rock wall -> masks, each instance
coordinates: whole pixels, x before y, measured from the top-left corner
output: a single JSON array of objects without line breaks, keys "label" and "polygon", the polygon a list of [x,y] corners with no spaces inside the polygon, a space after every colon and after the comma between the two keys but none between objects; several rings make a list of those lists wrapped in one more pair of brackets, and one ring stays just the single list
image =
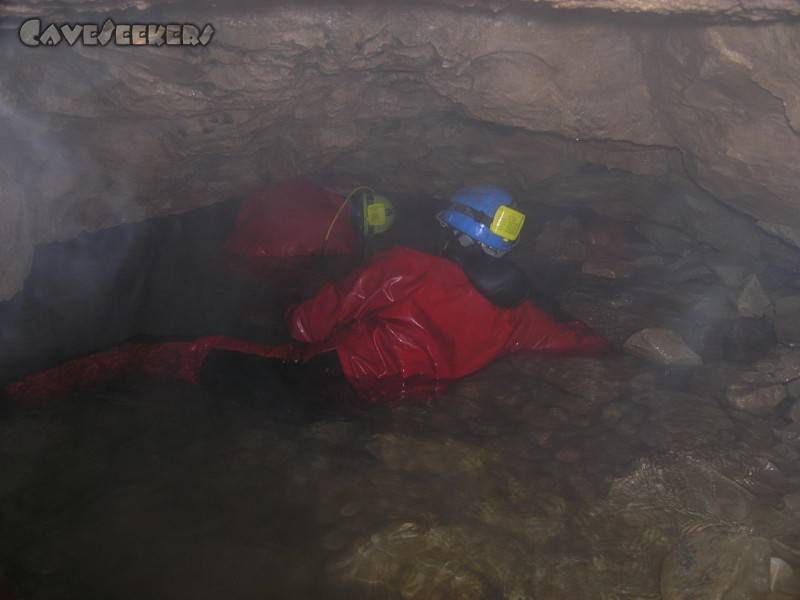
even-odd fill
[{"label": "rock wall", "polygon": [[796,83],[800,74],[800,30],[797,23],[763,26],[741,25],[675,28],[655,34],[648,39],[643,56],[644,70],[660,121],[683,152],[692,175],[703,187],[730,206],[764,221],[796,227],[800,227],[800,213],[797,202],[798,165],[800,160],[800,99]]},{"label": "rock wall", "polygon": [[[674,18],[635,17],[603,11],[557,11],[541,3],[471,2],[417,3],[396,8],[379,3],[306,3],[266,6],[245,2],[223,8],[175,3],[83,2],[65,13],[62,5],[31,1],[6,3],[0,38],[4,71],[0,78],[0,300],[20,290],[37,244],[72,238],[79,233],[184,210],[243,195],[268,179],[299,175],[342,190],[362,182],[397,192],[416,191],[441,198],[468,181],[495,181],[525,199],[540,182],[588,163],[678,183],[690,177],[715,196],[788,242],[800,244],[800,208],[793,190],[800,176],[798,23],[762,20],[792,16],[796,3],[773,0],[752,11],[724,2],[604,2],[615,10],[701,13],[751,23],[690,23]],[[172,23],[212,24],[215,32],[209,44],[190,47],[56,45],[29,47],[20,42],[19,25],[35,16],[48,23]],[[552,1],[548,4],[572,7],[581,3]]]}]

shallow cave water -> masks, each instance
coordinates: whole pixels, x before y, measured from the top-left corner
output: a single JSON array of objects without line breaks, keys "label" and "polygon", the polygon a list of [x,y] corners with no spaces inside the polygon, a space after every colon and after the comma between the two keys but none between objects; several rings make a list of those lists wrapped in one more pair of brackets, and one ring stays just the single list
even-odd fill
[{"label": "shallow cave water", "polygon": [[[735,307],[745,273],[723,253],[684,238],[648,241],[632,224],[586,209],[523,202],[531,228],[512,257],[533,279],[539,303],[563,317],[584,320],[613,341],[619,352],[604,358],[538,358],[512,353],[427,400],[379,407],[358,399],[346,388],[299,387],[286,393],[269,387],[245,394],[233,386],[212,392],[190,384],[148,380],[112,381],[34,405],[4,404],[0,427],[1,513],[0,562],[8,598],[631,598],[797,598],[800,548],[797,387],[800,353],[776,339],[775,314],[743,317]],[[184,339],[207,333],[226,333],[268,343],[286,342],[281,310],[351,269],[359,259],[330,257],[311,261],[236,261],[219,249],[233,228],[237,201],[163,219],[40,248],[25,295],[57,278],[36,276],[57,254],[61,279],[102,281],[103,262],[84,259],[104,254],[113,265],[113,240],[125,238],[129,268],[106,281],[105,294],[63,300],[63,312],[135,314],[136,332],[151,340]],[[646,187],[648,194],[676,192],[659,182],[594,168],[549,181],[546,195],[593,196]],[[396,193],[397,205],[411,207],[374,250],[399,244],[435,252],[441,232],[433,219],[435,200]],[[647,327],[676,331],[701,360],[689,366],[669,359],[686,351],[657,345],[656,353],[632,352],[625,340]],[[790,282],[790,272],[776,263],[753,265],[767,289]],[[760,401],[759,392],[779,385],[783,392],[779,401]],[[86,319],[74,331],[91,331]]]}]

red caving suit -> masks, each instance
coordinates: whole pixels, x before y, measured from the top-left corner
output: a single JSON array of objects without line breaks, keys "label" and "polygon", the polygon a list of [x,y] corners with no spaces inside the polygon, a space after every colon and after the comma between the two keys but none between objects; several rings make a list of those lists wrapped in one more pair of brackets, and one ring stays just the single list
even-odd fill
[{"label": "red caving suit", "polygon": [[596,356],[611,350],[610,344],[582,322],[560,323],[528,301],[512,309],[499,308],[486,299],[470,282],[461,268],[450,260],[404,248],[395,248],[373,257],[363,267],[336,284],[328,284],[313,298],[288,310],[287,320],[293,338],[308,345],[301,358],[307,359],[321,352],[335,349],[346,377],[362,397],[374,401],[423,396],[443,389],[454,380],[479,370],[501,356],[523,349],[549,354]]},{"label": "red caving suit", "polygon": [[497,307],[479,293],[459,266],[449,260],[405,248],[396,248],[372,257],[365,265],[337,284],[327,284],[311,299],[288,310],[286,319],[293,338],[304,344],[273,347],[225,336],[205,336],[190,342],[171,342],[156,344],[130,343],[69,362],[5,385],[5,392],[21,402],[36,402],[119,376],[185,380],[196,383],[203,361],[212,349],[218,348],[276,358],[307,360],[322,352],[336,351],[346,378],[363,398],[375,402],[427,397],[446,388],[452,381],[481,369],[499,357],[518,350],[530,350],[545,354],[597,356],[611,350],[611,345],[581,322],[560,323],[528,301],[510,310]]}]

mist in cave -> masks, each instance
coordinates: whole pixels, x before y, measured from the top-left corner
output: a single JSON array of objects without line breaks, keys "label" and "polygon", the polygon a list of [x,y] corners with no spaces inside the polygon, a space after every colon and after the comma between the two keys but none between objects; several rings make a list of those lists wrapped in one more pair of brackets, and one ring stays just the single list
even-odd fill
[{"label": "mist in cave", "polygon": [[[603,358],[534,358],[513,352],[428,399],[374,406],[345,386],[242,389],[233,382],[214,391],[182,381],[143,377],[115,378],[46,397],[0,401],[0,600],[23,598],[739,598],[800,599],[800,214],[794,194],[798,177],[798,16],[780,0],[731,10],[723,0],[688,9],[666,1],[657,9],[576,10],[524,3],[421,3],[395,8],[372,2],[218,6],[113,2],[95,3],[8,2],[0,29],[5,74],[0,89],[0,207],[0,382],[11,383],[125,344],[161,344],[220,334],[272,346],[289,342],[283,311],[361,265],[359,254],[282,258],[240,257],[224,251],[246,198],[277,181],[298,178],[342,196],[362,184],[388,195],[398,210],[394,228],[373,240],[372,254],[400,245],[436,254],[443,234],[434,216],[460,186],[483,182],[507,188],[528,218],[519,243],[509,257],[532,278],[535,302],[562,319],[581,319],[608,339],[617,351]],[[186,23],[215,29],[208,43],[193,46],[25,45],[20,28],[33,17],[45,24]]]}]

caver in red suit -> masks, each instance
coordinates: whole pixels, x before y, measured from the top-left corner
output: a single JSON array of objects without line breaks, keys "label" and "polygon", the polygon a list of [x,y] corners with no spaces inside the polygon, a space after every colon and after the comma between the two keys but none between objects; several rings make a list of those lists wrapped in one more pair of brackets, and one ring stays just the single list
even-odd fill
[{"label": "caver in red suit", "polygon": [[347,254],[355,252],[357,245],[357,236],[348,224],[347,219],[334,219],[345,198],[304,181],[292,180],[283,180],[271,184],[257,191],[245,200],[237,216],[235,231],[222,247],[232,255],[255,257],[280,257],[318,255],[326,235],[326,229],[331,228],[325,251],[329,254]]},{"label": "caver in red suit", "polygon": [[337,353],[345,377],[362,397],[375,401],[424,396],[442,389],[452,381],[479,370],[501,356],[520,350],[531,350],[546,354],[573,355],[599,355],[611,349],[608,343],[582,322],[561,323],[526,300],[512,308],[501,308],[485,297],[470,280],[464,270],[454,261],[404,248],[397,248],[375,256],[360,269],[339,283],[327,285],[313,298],[289,310],[287,320],[293,338],[308,345],[302,356],[303,361],[331,349]]},{"label": "caver in red suit", "polygon": [[315,297],[287,311],[287,323],[293,338],[304,346],[289,345],[272,348],[223,336],[200,338],[192,342],[174,342],[154,345],[130,344],[68,363],[6,386],[7,393],[18,399],[31,401],[120,375],[172,376],[197,383],[213,350],[242,357],[258,371],[268,369],[276,362],[311,364],[335,354],[344,376],[361,396],[375,402],[430,396],[455,380],[476,371],[503,355],[522,350],[554,355],[600,355],[612,349],[606,341],[581,322],[559,322],[527,300],[527,277],[511,262],[501,258],[514,244],[525,217],[511,208],[512,201],[503,190],[487,186],[476,186],[459,191],[438,218],[454,235],[443,258],[400,247],[378,255],[340,282],[324,286]]}]

